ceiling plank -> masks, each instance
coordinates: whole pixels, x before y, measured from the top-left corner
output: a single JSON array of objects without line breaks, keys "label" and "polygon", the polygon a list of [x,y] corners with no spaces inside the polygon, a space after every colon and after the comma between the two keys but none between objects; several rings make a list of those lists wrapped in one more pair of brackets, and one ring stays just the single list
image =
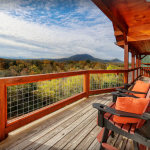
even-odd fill
[{"label": "ceiling plank", "polygon": [[128,36],[128,42],[139,41],[146,40],[150,40],[150,35],[145,35],[141,36],[132,36],[134,37],[130,36],[132,37]]},{"label": "ceiling plank", "polygon": [[99,9],[113,22],[122,32],[126,32],[127,35],[128,31],[128,26],[121,16],[119,11],[114,7],[113,8],[109,8],[106,4],[107,3],[105,3],[101,0],[92,0]]}]

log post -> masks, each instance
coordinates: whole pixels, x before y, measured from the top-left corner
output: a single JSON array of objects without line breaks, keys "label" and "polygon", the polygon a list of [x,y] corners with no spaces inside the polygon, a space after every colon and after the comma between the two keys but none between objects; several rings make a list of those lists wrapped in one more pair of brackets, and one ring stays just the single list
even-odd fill
[{"label": "log post", "polygon": [[142,75],[141,72],[141,53],[139,56],[139,63],[140,71],[140,75]]},{"label": "log post", "polygon": [[[127,70],[128,71],[128,56],[129,48],[128,43],[124,45],[124,70]],[[128,72],[126,72],[125,74],[124,72],[124,83],[128,83]]]},{"label": "log post", "polygon": [[7,109],[6,103],[7,105],[6,100],[7,100],[6,95],[6,86],[4,84],[0,84],[0,142],[4,140],[7,136],[6,134],[5,136],[5,129],[7,121],[7,114],[6,107]]},{"label": "log post", "polygon": [[[135,67],[135,50],[132,50],[131,65],[131,67],[133,70]],[[132,72],[132,83],[134,80],[134,70]]]},{"label": "log post", "polygon": [[[137,60],[139,60],[137,51],[136,54],[136,68],[140,67],[139,66],[139,61]],[[136,80],[138,77],[138,68],[136,71]]]},{"label": "log post", "polygon": [[90,77],[89,73],[86,73],[84,76],[84,80],[83,91],[86,92],[86,98],[90,97],[89,96],[90,84]]}]

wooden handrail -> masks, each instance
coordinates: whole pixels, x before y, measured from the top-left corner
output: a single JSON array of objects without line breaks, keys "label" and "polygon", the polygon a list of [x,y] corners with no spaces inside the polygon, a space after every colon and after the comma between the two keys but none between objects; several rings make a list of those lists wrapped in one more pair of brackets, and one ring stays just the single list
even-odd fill
[{"label": "wooden handrail", "polygon": [[88,73],[89,74],[106,73],[127,73],[131,71],[139,69],[140,67],[138,68],[131,69],[125,70],[90,70],[80,71],[66,72],[56,73],[44,74],[32,75],[22,76],[8,77],[0,78],[0,83],[5,84],[3,85],[9,86],[21,84],[37,82],[42,81],[55,79],[69,77],[71,76],[84,75]]},{"label": "wooden handrail", "polygon": [[[65,72],[59,73],[43,74],[37,75],[10,77],[0,78],[0,141],[4,140],[7,136],[8,133],[14,130],[31,122],[48,114],[55,111],[84,97],[88,98],[89,96],[90,95],[104,93],[110,92],[115,90],[115,88],[99,89],[94,90],[90,90],[90,74],[104,74],[113,73],[117,74],[122,73],[127,73],[136,70],[138,70],[140,67],[137,68],[125,70],[87,70],[81,71]],[[17,85],[21,84],[37,82],[42,81],[55,79],[69,77],[73,76],[77,76],[78,75],[83,75],[84,77],[83,88],[83,92],[68,98],[55,103],[37,110],[30,113],[22,116],[17,119],[11,120],[11,122],[7,123],[7,94],[6,89],[7,91],[7,86]]]}]

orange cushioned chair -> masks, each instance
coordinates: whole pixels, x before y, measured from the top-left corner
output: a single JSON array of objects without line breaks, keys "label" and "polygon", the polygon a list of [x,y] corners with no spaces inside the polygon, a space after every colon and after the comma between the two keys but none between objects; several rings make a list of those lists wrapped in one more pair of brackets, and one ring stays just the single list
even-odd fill
[{"label": "orange cushioned chair", "polygon": [[[104,150],[105,148],[111,150],[118,150],[107,143],[107,140],[111,132],[115,132],[133,140],[134,148],[134,150],[143,150],[147,148],[145,147],[150,147],[150,99],[148,98],[141,98],[137,99],[129,97],[118,97],[117,102],[113,102],[107,106],[102,104],[96,103],[92,104],[94,108],[98,109],[98,126],[102,127],[103,128],[99,134],[98,134],[97,138],[100,143],[100,150]],[[150,95],[149,91],[147,95]]]},{"label": "orange cushioned chair", "polygon": [[[147,97],[147,94],[149,90],[150,85],[150,81],[149,83],[146,83],[142,81],[138,80],[135,84],[131,91],[130,92],[127,88],[128,86],[126,85],[133,85],[131,84],[125,84],[125,89],[117,89],[116,88],[117,92],[112,92],[113,96],[113,102],[115,102],[118,96],[121,97],[130,97],[139,98],[143,98]],[[150,98],[150,95],[149,96]]]}]

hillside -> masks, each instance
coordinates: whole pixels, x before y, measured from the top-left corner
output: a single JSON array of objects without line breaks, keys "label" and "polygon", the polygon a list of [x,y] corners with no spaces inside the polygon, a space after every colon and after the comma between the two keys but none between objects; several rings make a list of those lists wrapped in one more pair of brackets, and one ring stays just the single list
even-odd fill
[{"label": "hillside", "polygon": [[64,61],[79,61],[83,60],[84,61],[89,60],[93,62],[113,62],[118,63],[122,63],[124,62],[116,58],[111,60],[108,60],[96,58],[90,55],[86,54],[77,54],[79,55],[74,55],[70,57],[66,58],[58,59],[51,59],[49,60],[59,61],[57,62]]},{"label": "hillside", "polygon": [[[89,60],[93,62],[111,62],[118,63],[122,63],[124,62],[116,58],[111,60],[102,59],[96,58],[88,54],[76,54],[78,55],[74,55],[67,58],[54,59],[52,58],[40,58],[36,60],[45,60],[45,59],[49,60],[53,60],[57,62],[61,62],[65,61],[63,62],[72,61],[82,61],[80,60],[84,61]],[[16,57],[2,57],[5,59],[16,59],[20,60],[27,59],[31,60],[31,58]]]}]

